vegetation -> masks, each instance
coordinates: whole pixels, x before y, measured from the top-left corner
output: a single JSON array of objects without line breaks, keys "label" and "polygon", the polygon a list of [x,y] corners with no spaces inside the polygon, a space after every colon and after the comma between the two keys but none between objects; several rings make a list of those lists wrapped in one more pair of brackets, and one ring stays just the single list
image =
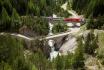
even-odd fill
[{"label": "vegetation", "polygon": [[[47,35],[49,30],[48,26],[48,22],[47,20],[42,18],[41,16],[52,16],[53,13],[55,13],[59,15],[60,16],[65,17],[63,16],[68,17],[69,14],[63,10],[62,10],[60,6],[66,2],[68,0],[63,0],[59,1],[59,0],[56,2],[56,0],[48,1],[50,0],[38,0],[40,1],[34,0],[17,0],[19,1],[13,0],[1,0],[0,3],[1,12],[0,13],[1,14],[0,21],[0,32],[4,31],[13,32],[19,32],[19,29],[25,25],[26,27],[27,25],[27,28],[33,31],[35,31],[33,32],[37,35]],[[67,14],[64,14],[65,13]],[[38,17],[35,17],[36,16]]]},{"label": "vegetation", "polygon": [[103,29],[104,21],[103,23],[104,15],[103,17],[104,13],[104,9],[103,11],[104,7],[104,1],[102,0],[73,0],[73,4],[72,5],[73,9],[77,11],[78,12],[80,13],[78,14],[85,14],[83,15],[89,19],[89,20],[87,24],[87,29]]},{"label": "vegetation", "polygon": [[100,15],[104,15],[104,9],[103,11],[104,7],[104,1],[102,0],[73,0],[73,4],[72,5],[73,9],[77,11],[82,14],[86,15],[86,17],[87,17],[91,16],[96,17]]},{"label": "vegetation", "polygon": [[15,8],[14,8],[12,13],[11,20],[11,31],[14,31],[12,30],[13,28],[15,32],[19,30],[17,29],[19,29],[21,24],[20,23],[20,17]]},{"label": "vegetation", "polygon": [[78,39],[78,48],[77,48],[73,57],[73,60],[72,65],[73,69],[77,69],[78,70],[78,69],[83,70],[84,68],[84,64],[85,66],[84,61],[84,49],[83,44],[80,36]]},{"label": "vegetation", "polygon": [[[84,49],[80,47],[82,46],[81,42],[80,41],[79,46],[74,55],[70,53],[69,52],[68,56],[59,56],[55,59],[52,61],[51,61],[47,59],[45,54],[43,53],[42,48],[37,48],[37,52],[33,52],[31,51],[27,54],[28,53],[23,51],[27,50],[23,48],[24,46],[22,41],[15,38],[9,35],[1,35],[0,37],[0,41],[3,41],[1,42],[0,43],[0,48],[1,46],[0,53],[0,66],[2,70],[6,70],[8,69],[15,70],[13,69],[18,70],[39,70],[39,69],[43,70],[56,69],[58,70],[63,69],[61,70],[65,69],[69,69],[76,68],[74,69],[81,68],[82,68],[84,63],[83,62],[84,58],[83,57],[83,51],[80,51]],[[37,41],[40,43],[35,43],[37,44],[33,46],[35,47],[43,47],[42,44],[44,43]],[[78,65],[79,63],[80,65],[80,66]]]},{"label": "vegetation", "polygon": [[0,31],[4,30],[4,31],[9,29],[10,23],[10,18],[5,8],[3,7],[1,14],[0,27]]},{"label": "vegetation", "polygon": [[[39,35],[47,35],[49,30],[49,28],[47,20],[43,18],[39,17],[26,16],[22,16],[24,17],[21,17],[22,25],[25,25],[26,26],[31,30],[38,36]],[[35,21],[34,22],[34,20],[35,20]]]},{"label": "vegetation", "polygon": [[[50,49],[48,45],[45,43],[48,41],[41,41],[37,39],[31,42],[31,45],[27,50],[23,40],[19,38],[13,37],[11,35],[3,33],[2,34],[0,33],[0,70],[51,70],[49,69],[56,70],[66,70],[70,69],[75,70],[84,70],[85,68],[85,60],[86,60],[85,56],[88,55],[95,57],[97,57],[101,62],[104,66],[104,47],[103,42],[104,44],[103,38],[103,34],[101,34],[102,38],[96,35],[96,37],[93,31],[92,31],[86,36],[87,37],[83,39],[83,37],[79,37],[77,41],[78,43],[77,48],[75,51],[75,53],[68,53],[68,55],[60,56],[59,55],[54,59],[51,61],[49,58]],[[36,37],[39,36],[44,36],[48,35],[49,28],[48,24],[48,20],[47,20],[41,17],[44,16],[52,16],[54,12],[54,14],[56,14],[61,17],[69,17],[70,14],[66,11],[65,11],[59,7],[66,2],[68,2],[67,10],[68,9],[73,9],[79,13],[80,14],[84,14],[85,17],[89,19],[89,20],[86,25],[86,28],[89,29],[98,29],[103,30],[104,28],[104,0],[69,0],[71,1],[67,0],[0,0],[0,32],[16,33],[20,32],[25,25],[28,32],[28,29],[34,33]],[[55,24],[53,28],[53,33],[63,32],[67,31],[68,28],[66,24],[61,21]],[[29,52],[29,53],[27,52],[28,50]],[[84,40],[84,44],[83,42]],[[100,45],[100,49],[99,47]]]},{"label": "vegetation", "polygon": [[11,70],[31,70],[31,64],[27,61],[29,60],[25,60],[23,48],[23,45],[21,41],[14,38],[8,35],[2,36],[1,34],[0,36],[0,69],[3,70],[8,70],[6,69]]},{"label": "vegetation", "polygon": [[104,66],[104,53],[103,55],[104,49],[104,32],[100,31],[99,30],[98,37],[98,42],[99,48],[97,50],[97,57],[101,62]]},{"label": "vegetation", "polygon": [[52,31],[53,29],[53,33],[55,33],[64,32],[68,30],[68,28],[66,24],[62,22],[58,23],[56,23],[53,28]]},{"label": "vegetation", "polygon": [[104,23],[104,16],[99,16],[95,19],[93,19],[91,18],[89,22],[88,22],[86,27],[88,28],[86,29],[100,29],[101,30],[102,29],[103,31]]},{"label": "vegetation", "polygon": [[98,40],[97,36],[94,35],[93,32],[90,32],[87,36],[86,38],[84,47],[85,53],[92,55],[96,54],[95,53],[95,51],[98,47],[98,43],[97,45]]}]

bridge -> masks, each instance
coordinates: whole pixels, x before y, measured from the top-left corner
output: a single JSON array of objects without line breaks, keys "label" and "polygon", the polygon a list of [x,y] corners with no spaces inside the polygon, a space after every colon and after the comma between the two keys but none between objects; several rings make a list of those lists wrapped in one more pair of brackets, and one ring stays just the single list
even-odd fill
[{"label": "bridge", "polygon": [[[82,24],[86,21],[82,18],[76,17],[63,18],[65,17],[45,17],[43,16],[41,17],[48,20],[49,28],[49,34],[48,35],[38,39],[41,40],[48,40],[48,43],[51,48],[51,53],[54,53],[55,51],[54,47],[55,49],[54,45],[56,40],[53,40],[59,38],[64,38],[64,37],[69,35],[72,34],[76,33],[79,31],[77,30],[73,30],[73,28],[78,27],[75,25],[78,23]],[[70,28],[72,28],[71,31],[67,31],[62,33],[54,34],[52,33],[52,29],[54,25],[53,21],[54,22],[59,22],[60,21],[64,22],[68,24],[72,24],[74,25]],[[27,36],[15,33],[10,33],[8,34],[17,38],[21,38],[28,41],[28,44],[31,40],[32,41],[36,39],[33,37],[27,37]],[[9,33],[0,33],[0,35],[4,35]],[[37,19],[37,16],[33,16],[36,17]],[[79,25],[78,29],[80,27]],[[24,15],[23,17],[25,17]],[[74,26],[75,27],[73,27],[73,26]],[[65,43],[65,45],[66,45],[66,44]]]},{"label": "bridge", "polygon": [[[4,32],[0,33],[0,35],[4,35],[8,34],[17,38],[20,38],[31,41],[36,39],[33,37],[28,37],[24,35],[15,33],[2,33]],[[44,38],[39,38],[39,40],[47,40],[59,37],[61,37],[71,34],[73,32],[64,32],[66,33],[61,33],[49,36],[43,37]]]},{"label": "bridge", "polygon": [[[54,35],[48,36],[41,38],[38,39],[40,40],[47,40],[59,37],[62,37],[70,34],[71,32],[66,33],[68,32],[64,33],[62,33]],[[19,38],[25,39],[31,41],[36,39],[32,37],[28,37],[21,34],[17,34],[13,33],[9,35]],[[2,32],[1,34],[3,35]]]},{"label": "bridge", "polygon": [[[74,32],[76,33],[77,32],[77,30],[67,31],[68,32],[58,33],[58,34],[54,34],[52,33],[52,28],[54,24],[50,22],[53,22],[53,21],[60,21],[61,20],[61,18],[53,18],[54,19],[49,21],[49,27],[50,29],[49,29],[49,35],[47,35],[48,36],[42,37],[42,38],[39,38],[39,40],[48,40],[48,43],[51,48],[51,53],[50,54],[53,54],[54,52],[57,52],[55,50],[54,44],[55,44],[56,40],[53,40],[58,38],[64,38],[64,37],[74,33]],[[16,34],[16,33],[9,33],[12,36],[16,37],[16,38],[21,38],[28,41],[29,44],[29,42],[32,41],[36,39],[34,37],[28,37],[20,34]],[[77,23],[76,20],[78,20],[78,22],[80,21],[78,19],[74,19],[73,21],[71,17],[70,19],[63,19],[64,22],[75,22],[73,24],[75,23],[76,24]],[[0,33],[0,35],[5,35],[5,34],[8,34],[8,33]],[[71,20],[72,20],[72,21]],[[82,22],[82,21],[81,22]],[[70,24],[70,23],[69,23]],[[66,45],[66,44],[65,44]]]}]

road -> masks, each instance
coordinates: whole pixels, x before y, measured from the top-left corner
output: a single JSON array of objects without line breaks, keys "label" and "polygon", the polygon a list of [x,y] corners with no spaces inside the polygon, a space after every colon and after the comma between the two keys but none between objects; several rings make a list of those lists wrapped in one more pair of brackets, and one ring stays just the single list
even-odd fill
[{"label": "road", "polygon": [[7,33],[3,32],[1,33],[0,34],[0,35],[4,35],[8,34],[15,37],[25,39],[30,41],[35,39],[31,37],[31,38],[20,34],[14,33]]},{"label": "road", "polygon": [[[6,33],[2,32],[1,34],[0,32],[0,35],[3,35],[8,34],[18,38],[20,38],[28,40],[34,40],[34,38],[32,37],[28,37],[20,34],[14,33]],[[73,31],[69,31],[71,32],[67,32],[56,34],[51,36],[47,36],[42,39],[50,39],[60,37],[68,35],[73,33]],[[75,31],[74,30],[74,32],[75,32]]]}]

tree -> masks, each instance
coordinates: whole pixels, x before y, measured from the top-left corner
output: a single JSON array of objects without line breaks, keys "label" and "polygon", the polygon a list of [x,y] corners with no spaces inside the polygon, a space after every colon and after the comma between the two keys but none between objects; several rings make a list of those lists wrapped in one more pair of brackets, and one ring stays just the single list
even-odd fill
[{"label": "tree", "polygon": [[34,32],[38,35],[47,35],[49,30],[49,28],[47,20],[44,19],[40,17],[39,17],[37,18],[36,19],[36,20],[33,25],[32,27]]},{"label": "tree", "polygon": [[72,9],[72,0],[69,0],[67,5],[67,9],[70,10]]},{"label": "tree", "polygon": [[64,70],[64,64],[63,57],[58,55],[56,59],[56,70]]},{"label": "tree", "polygon": [[20,17],[15,8],[13,8],[13,10],[11,18],[11,30],[18,31],[21,25],[20,22]]},{"label": "tree", "polygon": [[[0,9],[2,9],[3,4],[2,0],[0,0]],[[0,10],[0,16],[2,11],[3,10]],[[1,16],[0,18],[1,20]]]},{"label": "tree", "polygon": [[41,7],[44,7],[42,8],[46,7],[46,0],[40,0],[40,3]]},{"label": "tree", "polygon": [[[93,15],[93,17],[96,17],[100,15],[98,14],[103,15],[104,14],[104,10],[103,12],[104,6],[104,1],[102,0],[73,0],[73,6],[72,6],[74,10],[79,11],[77,12],[85,14],[86,17],[90,17],[88,16]],[[99,10],[100,10],[100,11],[99,12]]]},{"label": "tree", "polygon": [[59,13],[56,14],[61,17],[65,17],[67,18],[72,15],[68,13],[69,12],[62,9],[61,8]]},{"label": "tree", "polygon": [[4,31],[9,29],[10,25],[10,18],[5,8],[4,7],[2,8],[1,17],[0,28],[1,32],[3,29]]},{"label": "tree", "polygon": [[10,19],[10,18],[5,8],[3,6],[1,14],[1,20],[5,23],[7,23]]},{"label": "tree", "polygon": [[38,52],[31,54],[33,55],[29,58],[31,62],[35,65],[38,70],[48,70],[47,67],[48,61],[40,49],[38,49]]},{"label": "tree", "polygon": [[84,9],[85,11],[87,6],[88,5],[90,0],[73,0],[72,7],[72,8],[78,12],[78,13],[82,13],[84,11],[85,13]]},{"label": "tree", "polygon": [[85,53],[92,55],[96,54],[95,53],[96,48],[98,48],[97,40],[98,42],[97,38],[98,39],[93,33],[94,32],[90,32],[87,36],[85,41],[84,48]]},{"label": "tree", "polygon": [[93,29],[94,27],[94,21],[91,17],[86,26],[87,29]]},{"label": "tree", "polygon": [[27,7],[27,14],[29,14],[33,16],[34,15],[36,15],[36,10],[37,6],[35,5],[33,0],[29,0]]},{"label": "tree", "polygon": [[10,0],[4,0],[3,3],[3,7],[5,8],[9,15],[13,14],[12,13],[12,6],[10,2]]},{"label": "tree", "polygon": [[67,31],[67,27],[68,29],[67,25],[62,22],[55,24],[52,30],[54,34],[55,33],[63,32]]},{"label": "tree", "polygon": [[4,68],[5,67],[10,67],[10,69],[17,70],[31,70],[31,64],[28,63],[28,60],[25,60],[24,54],[22,41],[18,40],[15,38],[9,35],[5,34],[6,35],[0,35],[0,63],[4,65],[2,66],[1,64],[0,66]]},{"label": "tree", "polygon": [[1,62],[0,65],[0,69],[3,70],[13,70],[11,66],[7,63],[3,62]]},{"label": "tree", "polygon": [[65,70],[72,69],[72,65],[73,53],[68,53],[68,55],[64,57],[66,58],[62,59],[65,61]]},{"label": "tree", "polygon": [[73,69],[74,69],[79,70],[77,69],[83,70],[85,65],[84,62],[84,52],[83,45],[81,37],[79,37],[78,40],[78,47],[75,52],[72,62],[72,65]]}]

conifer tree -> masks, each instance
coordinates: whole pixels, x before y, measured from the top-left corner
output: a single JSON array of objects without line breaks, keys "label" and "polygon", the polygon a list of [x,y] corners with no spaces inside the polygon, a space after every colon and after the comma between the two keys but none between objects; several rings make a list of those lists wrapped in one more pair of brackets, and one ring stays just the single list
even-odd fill
[{"label": "conifer tree", "polygon": [[20,19],[19,15],[14,7],[13,10],[11,18],[11,30],[15,30],[14,31],[16,30],[17,32],[21,24],[20,23]]},{"label": "conifer tree", "polygon": [[56,59],[56,64],[55,62],[56,66],[56,70],[64,70],[64,66],[63,57],[58,55]]},{"label": "conifer tree", "polygon": [[36,8],[36,5],[34,5],[34,1],[33,0],[29,0],[27,7],[27,14],[34,15],[36,11],[35,12]]},{"label": "conifer tree", "polygon": [[4,6],[9,15],[13,14],[12,13],[12,6],[10,2],[10,0],[4,0],[3,3],[3,8]]},{"label": "conifer tree", "polygon": [[54,32],[52,33],[55,33],[67,31],[67,25],[62,22],[55,24],[52,31]]},{"label": "conifer tree", "polygon": [[70,10],[72,9],[72,0],[70,0],[69,2],[68,0],[67,9]]},{"label": "conifer tree", "polygon": [[64,59],[65,63],[65,70],[72,69],[72,64],[73,54],[72,53],[68,53],[67,57],[66,55]]},{"label": "conifer tree", "polygon": [[8,30],[10,25],[10,18],[5,8],[3,7],[2,9],[1,16],[0,28],[1,32],[3,30]]},{"label": "conifer tree", "polygon": [[[0,36],[0,64],[3,64],[4,65],[3,68],[6,67],[4,68],[9,67],[11,67],[12,70],[31,70],[31,63],[29,66],[28,60],[25,60],[23,46],[22,41],[18,40],[13,37],[11,37],[11,36],[6,34],[5,36],[1,35]],[[1,65],[0,65],[1,67],[3,66]]]},{"label": "conifer tree", "polygon": [[3,6],[1,14],[1,18],[4,23],[7,23],[10,19],[10,18],[5,8]]},{"label": "conifer tree", "polygon": [[30,58],[31,62],[35,65],[38,70],[48,70],[47,67],[47,63],[48,63],[46,58],[40,49],[38,49],[38,52],[32,54],[32,56]]},{"label": "conifer tree", "polygon": [[92,30],[88,35],[85,41],[84,48],[85,53],[92,55],[96,54],[95,53],[95,51],[98,47],[97,40],[98,42],[97,38],[98,39],[93,33]]},{"label": "conifer tree", "polygon": [[84,64],[85,66],[84,61],[84,50],[82,40],[80,36],[78,39],[78,47],[75,52],[72,62],[72,65],[73,69],[78,70],[78,69],[83,70],[84,68]]}]

